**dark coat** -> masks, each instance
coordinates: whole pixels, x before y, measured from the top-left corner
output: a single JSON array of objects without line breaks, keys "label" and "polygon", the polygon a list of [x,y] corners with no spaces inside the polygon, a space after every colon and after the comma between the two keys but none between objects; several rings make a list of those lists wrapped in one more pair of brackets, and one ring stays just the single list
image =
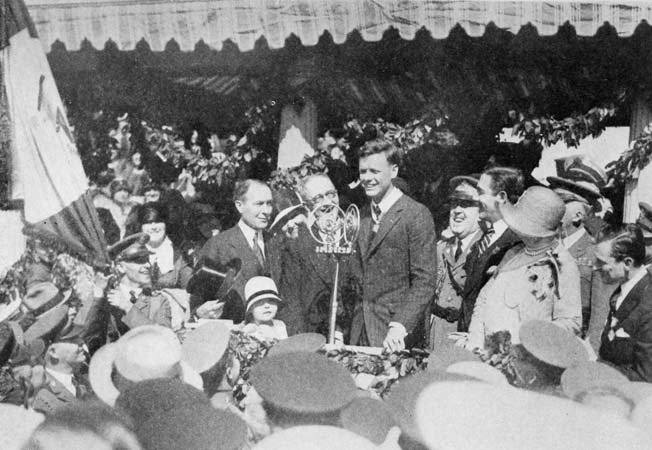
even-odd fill
[{"label": "dark coat", "polygon": [[[599,353],[601,359],[614,365],[620,370],[632,381],[639,381],[652,382],[652,275],[648,272],[627,295],[618,309],[615,313],[609,313],[606,325],[603,331]],[[618,320],[612,324],[612,317]]]},{"label": "dark coat", "polygon": [[490,274],[486,273],[491,266],[497,266],[502,260],[507,251],[520,241],[516,234],[508,228],[502,235],[487,248],[485,252],[479,255],[478,248],[481,239],[472,245],[463,268],[467,276],[462,296],[463,297],[460,317],[458,323],[458,330],[465,332],[468,330],[476,300],[482,288],[490,278]]},{"label": "dark coat", "polygon": [[390,322],[400,322],[409,334],[406,340],[406,346],[421,345],[425,338],[424,315],[432,299],[435,287],[437,263],[436,259],[436,234],[432,216],[426,207],[404,195],[383,215],[376,235],[371,240],[372,222],[371,213],[369,204],[362,210],[360,234],[358,238],[357,254],[362,272],[362,282],[363,300],[355,308],[351,332],[351,343],[365,344],[363,337],[365,332],[370,346],[382,346]]},{"label": "dark coat", "polygon": [[[313,240],[305,226],[301,227],[297,239],[290,239],[281,234],[273,238],[282,240],[279,260],[280,268],[278,289],[285,304],[276,317],[286,323],[288,335],[309,332],[317,332],[327,335],[330,313],[330,306],[336,262],[336,256],[316,252],[317,243]],[[353,308],[357,300],[358,283],[355,270],[353,266],[357,261],[354,255],[344,255],[340,257],[338,300],[338,326],[345,336],[348,334]]]},{"label": "dark coat", "polygon": [[[208,259],[220,265],[225,265],[235,258],[240,259],[242,264],[239,275],[235,281],[233,290],[228,294],[226,299],[221,300],[227,301],[221,318],[233,320],[235,324],[244,321],[246,300],[244,293],[244,287],[247,281],[255,276],[271,276],[270,268],[274,265],[272,261],[274,257],[272,246],[265,244],[265,267],[261,266],[238,225],[237,225],[209,239],[199,252],[196,258],[199,264]],[[191,307],[195,307],[205,301],[214,299],[205,298],[198,302],[193,299]]]}]

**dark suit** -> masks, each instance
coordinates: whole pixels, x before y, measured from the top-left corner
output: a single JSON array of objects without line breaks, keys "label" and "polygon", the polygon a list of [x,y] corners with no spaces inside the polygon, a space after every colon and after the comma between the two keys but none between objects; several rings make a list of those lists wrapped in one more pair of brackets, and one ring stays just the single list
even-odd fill
[{"label": "dark suit", "polygon": [[399,322],[407,329],[406,347],[422,344],[425,336],[424,323],[424,315],[433,295],[436,276],[436,235],[432,216],[426,207],[403,194],[389,210],[383,213],[377,232],[372,236],[372,222],[370,206],[363,208],[361,215],[361,226],[358,241],[358,256],[362,273],[363,300],[356,306],[351,331],[351,343],[366,344],[364,335],[370,346],[382,346],[390,322]]},{"label": "dark suit", "polygon": [[508,229],[497,239],[480,255],[478,246],[481,239],[472,246],[464,266],[464,271],[467,277],[462,295],[463,299],[460,317],[458,323],[458,331],[466,332],[468,330],[476,300],[480,291],[491,276],[487,273],[488,269],[499,264],[508,250],[518,243],[519,239],[512,230]]},{"label": "dark suit", "polygon": [[[282,233],[273,239],[282,241],[279,260],[280,268],[278,284],[279,292],[286,305],[279,311],[277,318],[285,322],[289,335],[307,332],[316,332],[328,335],[330,306],[336,260],[335,256],[316,252],[317,244],[305,227],[301,227],[297,239],[286,238]],[[346,337],[348,333],[358,285],[352,265],[357,261],[354,255],[340,256],[339,289],[338,297],[339,303],[337,324]]]},{"label": "dark suit", "polygon": [[[244,287],[247,281],[255,276],[269,275],[272,255],[269,246],[265,244],[265,267],[261,266],[240,227],[237,225],[209,239],[199,252],[196,259],[200,265],[204,260],[209,259],[220,265],[225,265],[237,257],[242,263],[239,275],[235,281],[233,289],[224,300],[226,302],[222,318],[232,320],[236,323],[243,322],[245,315],[245,302]],[[199,306],[194,298],[191,307]],[[212,300],[204,297],[203,301]]]},{"label": "dark suit", "polygon": [[50,414],[59,408],[71,405],[78,401],[76,393],[73,393],[65,386],[52,376],[46,371],[44,374],[43,384],[36,392],[33,399],[32,408],[37,411],[46,414]]},{"label": "dark suit", "polygon": [[[601,359],[614,365],[619,369],[632,381],[641,381],[652,382],[652,275],[646,273],[627,295],[617,310],[609,313],[606,326],[603,332],[599,354]],[[612,321],[613,317],[617,321]]]}]

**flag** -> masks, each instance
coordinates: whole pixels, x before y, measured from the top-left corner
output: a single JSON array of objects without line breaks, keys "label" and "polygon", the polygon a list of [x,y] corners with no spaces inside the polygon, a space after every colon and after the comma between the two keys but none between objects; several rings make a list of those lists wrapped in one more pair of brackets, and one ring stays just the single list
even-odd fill
[{"label": "flag", "polygon": [[0,99],[1,113],[8,117],[9,139],[9,158],[11,163],[10,200],[24,200],[24,218],[29,228],[57,240],[88,261],[100,265],[108,261],[103,233],[92,199],[87,194],[88,183],[59,94],[42,46],[23,0],[0,0]]}]

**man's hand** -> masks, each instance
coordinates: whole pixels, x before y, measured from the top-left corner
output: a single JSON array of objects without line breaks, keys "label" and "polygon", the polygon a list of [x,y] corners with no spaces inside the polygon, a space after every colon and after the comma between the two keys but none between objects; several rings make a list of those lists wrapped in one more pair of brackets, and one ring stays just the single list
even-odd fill
[{"label": "man's hand", "polygon": [[209,319],[219,319],[222,315],[225,303],[218,300],[207,301],[198,307],[195,313],[198,318]]},{"label": "man's hand", "polygon": [[386,350],[390,352],[394,352],[401,351],[405,349],[405,344],[404,340],[406,336],[406,332],[402,326],[390,326],[386,337],[383,342],[383,346]]},{"label": "man's hand", "polygon": [[113,289],[108,293],[107,298],[108,302],[113,306],[122,310],[126,313],[133,307],[133,305],[130,300],[130,298],[125,295],[121,290],[117,289]]}]

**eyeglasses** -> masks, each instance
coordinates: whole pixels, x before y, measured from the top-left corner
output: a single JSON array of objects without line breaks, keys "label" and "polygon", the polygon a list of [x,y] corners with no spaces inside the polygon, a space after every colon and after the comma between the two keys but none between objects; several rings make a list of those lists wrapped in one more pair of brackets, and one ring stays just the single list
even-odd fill
[{"label": "eyeglasses", "polygon": [[323,202],[326,197],[329,201],[333,201],[338,198],[338,194],[336,190],[331,190],[321,194],[317,195],[311,198],[310,201],[311,203],[316,204]]},{"label": "eyeglasses", "polygon": [[477,207],[481,204],[479,202],[474,200],[456,199],[451,199],[450,202],[450,208],[453,209],[459,206],[459,207],[464,208]]}]

